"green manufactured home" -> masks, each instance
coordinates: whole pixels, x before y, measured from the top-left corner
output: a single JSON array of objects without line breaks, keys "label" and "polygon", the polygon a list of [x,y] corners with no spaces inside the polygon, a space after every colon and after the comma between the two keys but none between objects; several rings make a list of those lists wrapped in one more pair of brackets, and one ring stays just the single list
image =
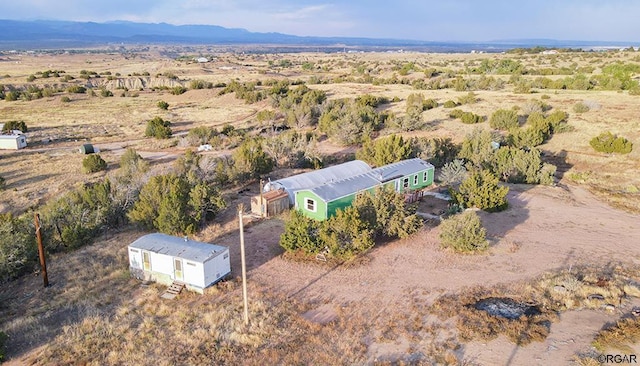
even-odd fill
[{"label": "green manufactured home", "polygon": [[394,188],[397,192],[410,193],[418,192],[434,183],[434,166],[420,159],[414,158],[383,166],[366,172],[330,182],[310,188],[295,191],[295,208],[307,216],[319,220],[324,220],[335,215],[337,210],[350,206],[358,193],[372,190],[379,186],[389,186]]}]

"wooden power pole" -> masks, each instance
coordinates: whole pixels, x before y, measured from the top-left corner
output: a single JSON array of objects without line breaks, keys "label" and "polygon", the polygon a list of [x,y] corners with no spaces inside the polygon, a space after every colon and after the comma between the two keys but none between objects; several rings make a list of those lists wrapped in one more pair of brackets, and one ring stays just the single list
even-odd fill
[{"label": "wooden power pole", "polygon": [[249,325],[248,304],[247,292],[246,275],[246,270],[245,249],[244,242],[243,219],[243,203],[238,206],[239,226],[241,255],[242,277],[244,314],[244,325]]},{"label": "wooden power pole", "polygon": [[36,236],[37,240],[39,256],[43,278],[44,287],[47,287],[49,285],[46,264],[45,254],[42,239],[41,228],[39,218],[39,214],[35,212],[34,216]]}]

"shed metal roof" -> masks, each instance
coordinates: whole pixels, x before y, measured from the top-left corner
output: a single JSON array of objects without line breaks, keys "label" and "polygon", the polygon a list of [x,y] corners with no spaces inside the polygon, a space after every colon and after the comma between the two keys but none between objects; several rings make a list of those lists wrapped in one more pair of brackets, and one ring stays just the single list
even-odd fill
[{"label": "shed metal roof", "polygon": [[309,190],[325,201],[331,201],[361,191],[366,190],[386,182],[405,176],[417,173],[429,169],[433,169],[433,165],[419,158],[413,158],[386,165],[372,170],[366,173],[353,176],[348,178],[318,186]]},{"label": "shed metal roof", "polygon": [[24,138],[26,137],[24,135],[16,134],[12,134],[10,135],[0,135],[0,139],[11,140],[16,140],[21,137]]},{"label": "shed metal roof", "polygon": [[142,236],[130,244],[129,247],[180,258],[202,263],[208,259],[215,257],[227,250],[229,248],[219,245],[201,242],[168,235],[160,233],[153,233]]},{"label": "shed metal roof", "polygon": [[293,205],[295,197],[295,192],[302,189],[309,189],[315,187],[334,181],[339,181],[352,176],[362,174],[372,170],[370,166],[363,161],[359,160],[354,160],[348,162],[309,172],[300,174],[266,183],[265,185],[264,192],[281,187],[285,189],[289,195],[290,201]]}]

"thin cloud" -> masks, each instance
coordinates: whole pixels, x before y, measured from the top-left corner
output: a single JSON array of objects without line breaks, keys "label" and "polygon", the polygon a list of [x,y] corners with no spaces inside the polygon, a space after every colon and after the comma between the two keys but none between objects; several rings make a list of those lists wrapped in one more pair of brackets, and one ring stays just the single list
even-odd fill
[{"label": "thin cloud", "polygon": [[292,11],[276,13],[272,15],[273,19],[298,21],[302,20],[312,18],[324,12],[330,6],[326,5],[316,5],[314,6],[309,6],[298,9]]}]

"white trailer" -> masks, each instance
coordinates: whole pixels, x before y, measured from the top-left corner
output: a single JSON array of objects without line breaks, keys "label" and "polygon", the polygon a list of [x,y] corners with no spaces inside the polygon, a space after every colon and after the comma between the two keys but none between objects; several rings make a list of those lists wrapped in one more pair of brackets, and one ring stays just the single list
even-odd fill
[{"label": "white trailer", "polygon": [[12,134],[10,135],[0,135],[0,149],[14,149],[16,150],[21,149],[27,146],[26,136],[22,134]]},{"label": "white trailer", "polygon": [[203,293],[204,289],[214,284],[231,272],[229,254],[229,249],[223,246],[190,240],[186,238],[182,238],[159,233],[153,233],[141,237],[128,246],[130,270],[132,276],[142,280],[153,281],[168,285],[177,282],[184,284],[186,288],[199,293]]}]

